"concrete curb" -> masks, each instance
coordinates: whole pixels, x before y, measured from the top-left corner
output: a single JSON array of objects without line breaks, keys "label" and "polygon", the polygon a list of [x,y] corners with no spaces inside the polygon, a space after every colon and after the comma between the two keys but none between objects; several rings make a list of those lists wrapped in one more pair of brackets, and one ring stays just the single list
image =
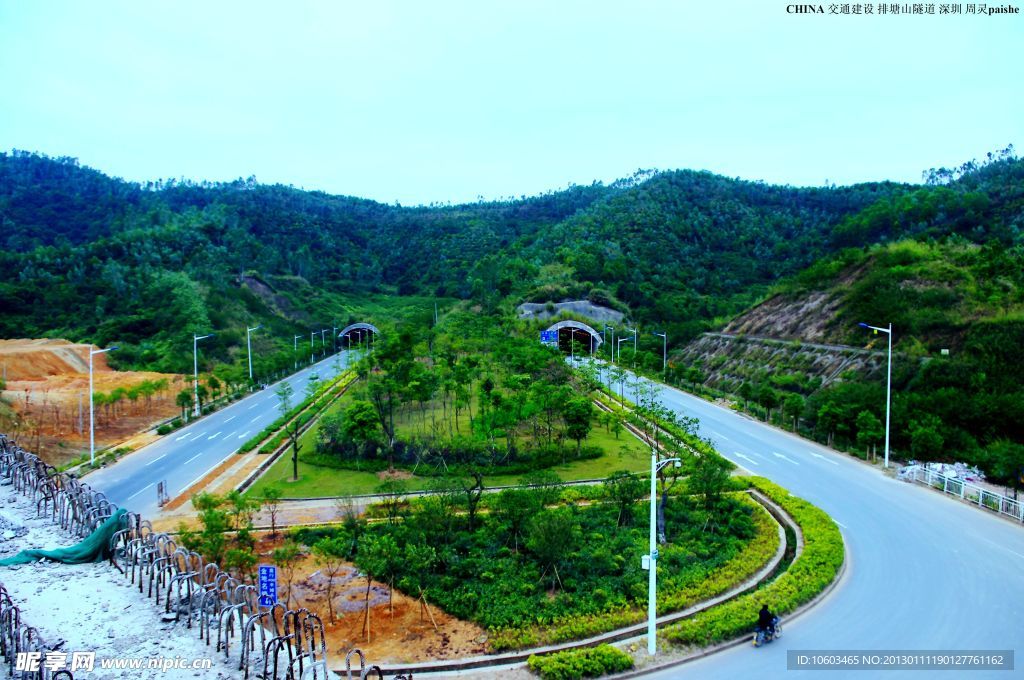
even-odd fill
[{"label": "concrete curb", "polygon": [[[600,644],[624,641],[643,635],[647,629],[646,620],[636,624],[583,639],[535,648],[481,657],[473,657],[442,662],[423,662],[381,667],[388,674],[437,674],[501,667],[505,668],[525,663],[529,656],[590,647]],[[751,493],[751,497],[763,507],[775,519],[780,536],[779,548],[769,562],[750,578],[726,592],[680,611],[662,616],[657,619],[657,625],[662,626],[687,618],[753,590],[772,577],[783,560],[787,547],[784,523],[794,529],[798,538],[798,547],[802,547],[802,535],[794,520],[779,506],[765,496]]]}]

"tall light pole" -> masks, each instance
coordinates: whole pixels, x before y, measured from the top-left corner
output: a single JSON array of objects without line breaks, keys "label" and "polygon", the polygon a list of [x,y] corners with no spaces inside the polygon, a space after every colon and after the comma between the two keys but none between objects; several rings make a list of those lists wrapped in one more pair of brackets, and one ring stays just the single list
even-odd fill
[{"label": "tall light pole", "polygon": [[332,326],[332,339],[333,353],[337,353],[337,330],[336,326]]},{"label": "tall light pole", "polygon": [[293,352],[294,366],[294,370],[297,370],[297,340],[303,336],[299,335],[295,335],[293,341]]},{"label": "tall light pole", "polygon": [[310,363],[313,364],[315,360],[314,351],[314,340],[316,331],[311,331],[310,342],[311,358]]},{"label": "tall light pole", "polygon": [[206,335],[200,336],[194,335],[194,413],[194,417],[198,417],[200,415],[200,411],[198,393],[198,375],[197,352],[197,343],[200,340],[215,336],[214,332]]},{"label": "tall light pole", "polygon": [[612,344],[608,346],[610,347],[611,360],[613,364],[615,358],[614,354],[615,344],[614,346],[615,338],[615,331],[614,327],[606,324],[605,327],[605,331],[611,330],[612,334]]},{"label": "tall light pole", "polygon": [[886,417],[885,434],[884,457],[884,467],[889,468],[890,427],[891,399],[891,367],[892,345],[892,324],[890,323],[887,328],[875,327],[860,321],[859,326],[870,329],[875,333],[882,332],[888,335],[887,383],[886,400]]},{"label": "tall light pole", "polygon": [[251,332],[252,332],[261,328],[261,324],[255,327],[251,328],[247,328],[247,344],[248,362],[250,383],[252,383],[253,379],[252,359],[251,346]]},{"label": "tall light pole", "polygon": [[[635,363],[636,355],[638,347],[637,342],[638,330],[638,326],[635,328],[626,328],[627,331],[633,333],[632,338],[634,341],[634,345],[633,366],[635,369]],[[621,345],[619,348],[620,356],[621,361]]]},{"label": "tall light pole", "polygon": [[[624,378],[625,380],[624,373],[620,379],[620,403],[624,402]],[[619,359],[621,363],[621,343],[630,339],[629,337],[618,338],[618,349]]]},{"label": "tall light pole", "polygon": [[648,626],[648,651],[651,656],[656,655],[656,589],[657,585],[656,572],[656,567],[659,556],[656,543],[657,505],[657,474],[662,468],[671,463],[677,467],[681,467],[681,458],[670,458],[659,461],[656,448],[652,447],[651,452],[650,510],[649,545],[649,553],[642,560],[641,566],[649,571]]},{"label": "tall light pole", "polygon": [[326,329],[322,329],[320,332],[321,336],[322,346],[322,353],[325,357],[326,355],[326,350],[325,335]]},{"label": "tall light pole", "polygon": [[94,428],[94,411],[93,388],[93,356],[119,349],[117,345],[103,350],[92,350],[90,346],[89,365],[89,396],[90,428],[90,463],[93,467],[95,463]]},{"label": "tall light pole", "polygon": [[655,336],[659,336],[663,338],[663,378],[667,376],[667,333],[662,333],[654,332],[653,335]]}]

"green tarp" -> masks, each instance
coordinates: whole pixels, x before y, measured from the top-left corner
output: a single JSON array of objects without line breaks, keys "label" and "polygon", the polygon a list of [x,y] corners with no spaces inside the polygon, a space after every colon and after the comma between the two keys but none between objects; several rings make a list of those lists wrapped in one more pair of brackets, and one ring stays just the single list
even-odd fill
[{"label": "green tarp", "polygon": [[24,550],[13,556],[0,561],[0,566],[7,566],[24,564],[43,559],[69,564],[75,564],[101,561],[109,556],[109,547],[111,538],[119,529],[119,520],[127,511],[123,509],[119,509],[109,518],[80,543],[68,547],[49,550],[33,549]]}]

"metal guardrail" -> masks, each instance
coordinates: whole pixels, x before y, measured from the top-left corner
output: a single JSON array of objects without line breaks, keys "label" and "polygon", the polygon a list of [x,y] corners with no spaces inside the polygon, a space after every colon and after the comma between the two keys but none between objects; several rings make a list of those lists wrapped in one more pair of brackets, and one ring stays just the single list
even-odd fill
[{"label": "metal guardrail", "polygon": [[898,478],[904,481],[920,483],[942,492],[959,498],[963,501],[1024,523],[1024,502],[993,492],[959,478],[948,476],[918,465],[913,465],[899,471]]}]

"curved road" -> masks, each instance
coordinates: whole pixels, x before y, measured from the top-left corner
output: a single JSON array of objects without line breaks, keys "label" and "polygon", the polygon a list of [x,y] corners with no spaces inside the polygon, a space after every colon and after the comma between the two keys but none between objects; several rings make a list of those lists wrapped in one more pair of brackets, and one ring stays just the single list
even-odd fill
[{"label": "curved road", "polygon": [[[1024,650],[1024,527],[920,486],[893,480],[869,465],[672,388],[658,385],[660,400],[678,413],[700,419],[700,435],[710,438],[725,457],[755,474],[769,478],[828,512],[839,525],[847,546],[847,572],[837,589],[822,603],[785,626],[784,637],[759,649],[744,645],[649,676],[655,678],[784,678],[814,676],[833,678],[929,678],[934,672],[853,670],[787,671],[787,650]],[[1024,676],[1024,659],[1015,659],[1016,671],[954,671],[943,675],[953,678],[1007,678]],[[633,392],[628,385],[624,390],[628,399]]]},{"label": "curved road", "polygon": [[[159,482],[166,480],[170,497],[176,496],[238,450],[241,445],[279,417],[279,400],[275,392],[279,382],[244,398],[227,407],[185,426],[111,465],[87,475],[83,480],[95,489],[104,492],[113,503],[152,518],[158,510],[156,487]],[[303,369],[285,379],[294,389],[293,406],[305,399],[305,389],[313,372],[322,380],[337,375],[335,356],[331,355],[317,363]],[[343,368],[348,365],[348,351],[341,351],[337,363]]]}]

